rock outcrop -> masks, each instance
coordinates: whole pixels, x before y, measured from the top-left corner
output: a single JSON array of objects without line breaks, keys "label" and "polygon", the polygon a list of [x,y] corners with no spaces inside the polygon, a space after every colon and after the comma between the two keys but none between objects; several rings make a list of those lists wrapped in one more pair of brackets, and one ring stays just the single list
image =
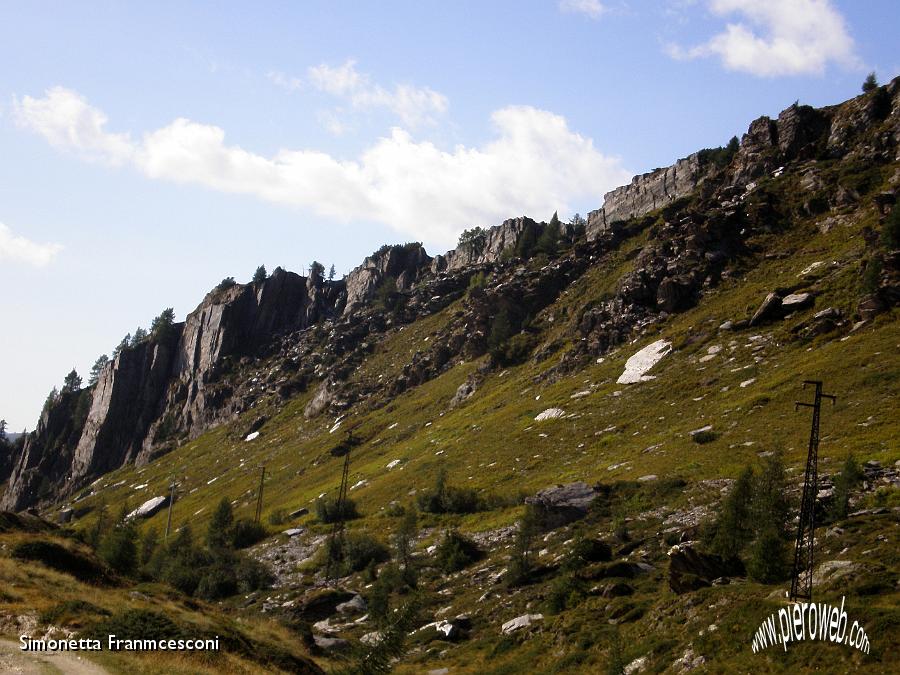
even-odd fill
[{"label": "rock outcrop", "polygon": [[[470,242],[460,244],[457,248],[442,255],[435,256],[431,268],[434,273],[450,272],[478,265],[495,263],[500,260],[505,250],[514,251],[521,238],[526,235],[537,239],[548,225],[539,223],[525,216],[509,219],[498,226],[491,227]],[[560,235],[565,236],[570,234],[566,225],[560,225]]]},{"label": "rock outcrop", "polygon": [[364,260],[361,265],[353,269],[347,277],[346,284],[347,297],[344,314],[349,314],[364,305],[374,297],[379,287],[390,278],[398,291],[409,290],[433,261],[419,242],[404,245],[386,246]]},{"label": "rock outcrop", "polygon": [[694,153],[685,158],[680,159],[673,165],[634,177],[629,184],[615,189],[605,195],[602,208],[589,212],[587,220],[587,235],[589,240],[595,239],[600,233],[612,229],[615,223],[638,217],[665,206],[682,197],[689,195],[694,191],[704,175],[705,169],[698,153]]}]

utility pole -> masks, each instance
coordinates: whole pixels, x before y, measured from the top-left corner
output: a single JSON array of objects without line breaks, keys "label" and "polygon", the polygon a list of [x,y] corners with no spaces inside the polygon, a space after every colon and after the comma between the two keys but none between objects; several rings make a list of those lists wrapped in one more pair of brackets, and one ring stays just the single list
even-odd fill
[{"label": "utility pole", "polygon": [[175,500],[176,482],[173,476],[170,488],[170,495],[168,509],[167,521],[164,538],[166,542],[170,533],[174,503]]},{"label": "utility pole", "polygon": [[260,466],[261,471],[260,480],[257,498],[255,517],[255,521],[259,523],[261,518],[262,506],[263,492],[265,476],[265,465]]},{"label": "utility pole", "polygon": [[344,524],[346,509],[351,448],[355,443],[351,430],[348,430],[346,441],[332,450],[332,455],[337,457],[344,456],[342,476],[336,506],[336,516],[328,542],[328,562],[326,572],[326,580],[332,584],[336,584],[339,572],[339,564],[343,561],[344,547]]},{"label": "utility pole", "polygon": [[817,468],[821,403],[823,398],[830,399],[833,405],[837,396],[822,393],[823,382],[819,381],[804,381],[803,386],[815,385],[814,403],[795,402],[795,411],[800,407],[812,407],[813,412],[800,515],[796,539],[790,596],[791,600],[812,599],[812,580],[814,559],[815,509],[818,490],[818,477]]}]

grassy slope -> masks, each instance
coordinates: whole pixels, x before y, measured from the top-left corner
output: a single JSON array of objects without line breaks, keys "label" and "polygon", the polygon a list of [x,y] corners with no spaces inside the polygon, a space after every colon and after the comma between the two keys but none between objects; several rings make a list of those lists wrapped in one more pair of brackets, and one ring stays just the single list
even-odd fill
[{"label": "grassy slope", "polygon": [[[875,221],[871,210],[853,223],[821,234],[812,219],[797,222],[790,231],[760,237],[751,244],[784,257],[765,259],[742,276],[707,293],[698,307],[674,317],[588,367],[554,383],[536,380],[560,355],[491,375],[473,396],[458,409],[448,410],[449,399],[478,363],[458,363],[436,379],[342,422],[342,429],[330,435],[334,418],[305,420],[301,412],[310,394],[302,395],[274,414],[255,441],[242,440],[243,421],[209,432],[144,468],[127,467],[103,477],[95,486],[98,494],[78,504],[92,506],[102,497],[116,511],[123,501],[132,507],[164,491],[172,475],[180,484],[175,520],[201,531],[212,508],[224,494],[235,500],[239,517],[252,515],[260,462],[267,466],[264,517],[276,509],[311,508],[317,495],[337,488],[341,463],[327,453],[351,424],[366,442],[354,451],[350,482],[368,481],[352,493],[365,517],[352,525],[384,534],[395,524],[382,510],[393,500],[408,501],[412,490],[430,486],[440,466],[448,468],[452,482],[509,496],[572,480],[612,482],[651,474],[683,477],[691,485],[708,478],[733,477],[762,450],[782,450],[789,468],[802,471],[810,416],[793,411],[793,402],[810,397],[798,386],[803,379],[823,379],[839,403],[822,414],[821,471],[832,472],[848,453],[887,464],[900,459],[896,399],[900,377],[900,324],[897,309],[840,340],[833,335],[802,343],[791,336],[789,327],[830,305],[851,316],[857,294],[862,227]],[[654,654],[651,663],[671,663],[691,640],[699,653],[716,654],[713,670],[721,673],[781,662],[781,655],[751,656],[748,645],[753,628],[777,603],[763,600],[774,588],[744,584],[675,597],[657,573],[644,580],[634,603],[644,616],[622,628],[626,655]],[[476,638],[454,649],[441,661],[476,672],[512,672],[536,660],[546,667],[571,661],[572,673],[605,659],[607,628],[604,616],[616,602],[593,598],[550,621],[542,636],[526,642],[498,641],[498,623],[538,604],[541,591],[530,588],[483,609]],[[601,260],[537,318],[549,339],[564,337],[586,303],[610,293],[644,239],[641,234]],[[814,307],[780,323],[736,332],[717,330],[722,321],[748,317],[771,288],[802,285],[798,271],[819,260],[839,262],[841,266],[808,285],[819,293]],[[457,302],[436,315],[392,332],[354,376],[369,381],[389,381],[459,307]],[[659,336],[672,340],[677,349],[652,371],[657,379],[637,385],[616,385],[626,358]],[[883,593],[855,609],[875,639],[896,649],[897,591]],[[897,561],[874,536],[887,533],[896,546],[896,522],[875,519],[860,526],[849,556],[875,546],[873,556],[896,573]],[[425,517],[422,524],[479,531],[514,522],[520,509],[511,507],[471,516]],[[693,503],[694,493],[687,489],[619,505],[623,515],[634,516],[649,505],[675,508]],[[816,645],[797,648],[786,662],[799,666],[809,659],[850,658],[850,651]],[[458,583],[450,593],[455,611],[472,611],[481,589]],[[688,432],[710,423],[719,436],[708,444],[693,443]],[[567,411],[564,419],[535,424],[535,414],[555,405]],[[694,627],[719,621],[719,632],[698,638]],[[723,348],[711,361],[698,361],[713,344]],[[658,522],[634,525],[652,538]],[[607,534],[611,523],[602,518],[589,525]],[[324,531],[311,514],[297,522]],[[149,525],[164,528],[164,512],[151,519]],[[396,458],[402,463],[390,471],[385,465]],[[873,673],[884,665],[871,660]],[[438,651],[426,653],[431,665]],[[787,179],[775,188],[789,190]]]}]

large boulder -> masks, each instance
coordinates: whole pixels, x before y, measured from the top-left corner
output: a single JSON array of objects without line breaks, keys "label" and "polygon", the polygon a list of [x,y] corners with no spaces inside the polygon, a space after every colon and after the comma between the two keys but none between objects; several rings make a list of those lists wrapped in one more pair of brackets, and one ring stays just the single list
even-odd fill
[{"label": "large boulder", "polygon": [[674,592],[680,594],[696,590],[712,585],[714,580],[721,578],[745,576],[746,572],[740,560],[736,558],[725,560],[720,556],[701,552],[688,545],[676,545],[669,552],[669,585]]},{"label": "large boulder", "polygon": [[575,482],[564,485],[559,485],[541,490],[533,496],[526,498],[525,503],[533,506],[540,511],[544,527],[553,528],[566,524],[582,518],[587,514],[591,504],[599,493],[595,488],[583,482]]}]

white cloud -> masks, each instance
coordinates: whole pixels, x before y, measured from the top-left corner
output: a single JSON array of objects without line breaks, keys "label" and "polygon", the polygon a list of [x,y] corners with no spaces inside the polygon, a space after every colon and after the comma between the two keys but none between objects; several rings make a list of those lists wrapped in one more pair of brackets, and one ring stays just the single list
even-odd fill
[{"label": "white cloud", "polygon": [[852,68],[859,66],[860,62],[842,16],[831,4],[829,0],[709,0],[709,8],[717,17],[737,14],[743,17],[744,22],[728,23],[724,31],[715,35],[705,43],[686,49],[676,45],[668,45],[667,51],[673,58],[688,59],[715,56],[719,57],[726,69],[746,72],[763,77],[790,75],[823,74],[829,62]]},{"label": "white cloud", "polygon": [[[224,129],[180,118],[165,127],[145,134],[140,142],[131,142],[125,149],[91,127],[84,128],[86,139],[77,134],[82,127],[67,119],[68,114],[106,120],[101,112],[89,107],[77,93],[58,88],[19,111],[20,122],[54,143],[91,157],[107,152],[110,160],[127,155],[135,167],[151,178],[197,184],[228,193],[248,194],[273,203],[310,209],[319,215],[339,221],[380,221],[414,238],[442,245],[452,245],[462,227],[496,224],[505,218],[525,213],[540,217],[557,210],[567,213],[573,200],[592,198],[599,204],[603,193],[631,178],[616,158],[607,157],[595,149],[591,140],[571,131],[562,116],[529,107],[507,107],[492,113],[496,138],[480,147],[457,146],[448,152],[425,140],[415,140],[408,132],[396,127],[352,161],[343,161],[316,150],[282,150],[269,158],[226,143]],[[74,129],[61,144],[57,128]],[[114,140],[124,136],[108,134]]]},{"label": "white cloud", "polygon": [[355,61],[349,60],[336,68],[324,63],[308,69],[309,81],[318,89],[334,96],[345,99],[354,107],[358,109],[387,108],[396,114],[403,123],[409,126],[416,126],[426,123],[433,123],[435,116],[443,114],[448,109],[448,100],[446,96],[427,87],[417,87],[406,84],[396,84],[392,91],[372,82],[368,76],[356,70]]},{"label": "white cloud", "polygon": [[21,101],[13,97],[13,112],[16,123],[38,129],[51,145],[57,148],[77,151],[82,157],[90,161],[99,161],[115,165],[122,164],[131,158],[133,147],[128,134],[113,134],[104,130],[108,118],[103,112],[89,105],[83,96],[62,87],[54,87],[47,91],[44,98],[36,99],[26,95]]},{"label": "white cloud", "polygon": [[15,235],[6,224],[0,223],[0,260],[7,260],[29,264],[38,267],[43,267],[51,263],[63,247],[56,243],[39,244],[19,235]]},{"label": "white cloud", "polygon": [[598,18],[607,10],[599,0],[559,0],[559,7],[563,12],[580,13],[586,15],[594,19]]},{"label": "white cloud", "polygon": [[290,76],[278,71],[271,71],[266,74],[267,79],[280,88],[289,92],[293,92],[302,89],[303,85],[302,81],[298,78]]}]

